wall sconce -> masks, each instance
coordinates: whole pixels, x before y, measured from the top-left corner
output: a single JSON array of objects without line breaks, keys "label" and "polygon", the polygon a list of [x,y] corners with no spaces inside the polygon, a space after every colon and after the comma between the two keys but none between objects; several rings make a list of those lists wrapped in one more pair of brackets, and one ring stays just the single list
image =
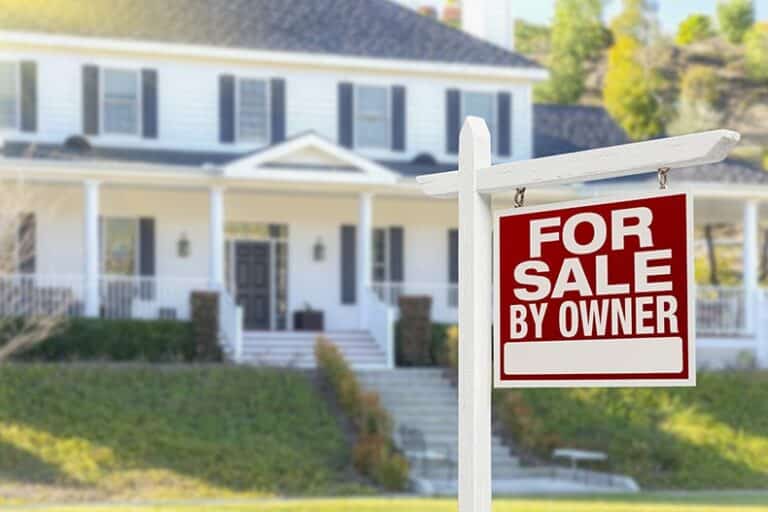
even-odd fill
[{"label": "wall sconce", "polygon": [[190,251],[190,242],[186,234],[187,233],[182,233],[177,243],[177,250],[179,258],[188,258]]},{"label": "wall sconce", "polygon": [[320,262],[325,260],[325,246],[322,240],[319,236],[313,247],[313,258],[315,262]]}]

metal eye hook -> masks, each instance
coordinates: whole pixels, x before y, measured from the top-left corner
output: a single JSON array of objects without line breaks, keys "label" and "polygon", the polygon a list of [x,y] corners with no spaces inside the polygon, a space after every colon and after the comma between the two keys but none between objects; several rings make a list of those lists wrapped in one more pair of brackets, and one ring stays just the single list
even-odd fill
[{"label": "metal eye hook", "polygon": [[520,187],[516,189],[516,192],[514,198],[514,207],[517,208],[522,207],[524,204],[526,188],[524,187]]},{"label": "metal eye hook", "polygon": [[658,169],[658,173],[657,177],[658,177],[659,188],[662,190],[666,190],[668,186],[668,173],[671,169],[667,167],[663,167]]}]

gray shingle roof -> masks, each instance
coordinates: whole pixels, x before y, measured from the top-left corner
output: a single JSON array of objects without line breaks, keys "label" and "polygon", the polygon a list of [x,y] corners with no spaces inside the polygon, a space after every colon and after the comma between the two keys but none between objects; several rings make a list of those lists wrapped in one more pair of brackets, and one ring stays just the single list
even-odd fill
[{"label": "gray shingle roof", "polygon": [[625,133],[602,107],[567,105],[535,104],[534,109],[534,153],[536,157],[542,157],[627,143],[629,140]]},{"label": "gray shingle roof", "polygon": [[83,36],[268,50],[366,57],[513,67],[539,67],[536,63],[522,56],[476,38],[386,0],[64,0],[22,0],[2,3],[0,10],[0,29]]}]

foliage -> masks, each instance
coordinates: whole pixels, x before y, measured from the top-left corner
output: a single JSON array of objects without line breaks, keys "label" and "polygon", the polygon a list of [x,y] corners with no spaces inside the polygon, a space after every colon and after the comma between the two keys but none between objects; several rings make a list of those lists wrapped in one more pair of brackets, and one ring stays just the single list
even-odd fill
[{"label": "foliage", "polygon": [[598,51],[605,47],[605,34],[602,23],[602,0],[557,0],[551,32],[551,52],[549,58],[550,80],[536,89],[537,100],[546,102],[567,104],[578,102],[584,91],[586,78],[585,61],[595,56]]},{"label": "foliage", "polygon": [[162,362],[195,361],[196,351],[192,336],[190,323],[171,320],[130,320],[81,318],[69,320],[60,330],[30,350],[16,356],[16,360],[38,361],[129,361]]},{"label": "foliage", "polygon": [[768,391],[768,372],[700,372],[697,387],[688,389],[592,389],[496,391],[494,400],[499,418],[521,447],[547,457],[553,448],[563,446],[604,451],[609,455],[608,463],[611,469],[634,477],[646,488],[711,489],[742,488],[765,488],[768,477],[768,405],[763,398]]},{"label": "foliage", "polygon": [[745,52],[745,63],[747,75],[752,79],[764,81],[768,80],[768,23],[762,22],[754,25],[746,34],[744,38]]},{"label": "foliage", "polygon": [[355,374],[336,345],[320,336],[315,344],[315,354],[317,367],[334,392],[339,405],[351,420],[357,433],[357,439],[353,452],[354,465],[360,473],[367,476],[387,490],[403,490],[407,484],[409,471],[407,461],[395,449],[391,439],[392,433],[392,421],[388,413],[380,404],[378,394],[363,391]]},{"label": "foliage", "polygon": [[720,99],[720,92],[718,88],[719,80],[716,71],[710,67],[698,65],[693,65],[686,69],[681,80],[681,98],[685,100],[694,101],[702,101],[710,106],[715,107]]},{"label": "foliage", "polygon": [[680,23],[675,40],[677,44],[686,45],[712,37],[714,34],[714,30],[712,26],[711,18],[707,15],[695,13],[691,14]]},{"label": "foliage", "polygon": [[720,100],[719,79],[715,70],[709,66],[693,65],[686,70],[681,80],[680,95],[676,119],[668,125],[667,133],[674,135],[714,129],[720,125],[723,117],[718,108]]},{"label": "foliage", "polygon": [[345,477],[350,454],[340,427],[306,374],[284,370],[222,367],[112,367],[49,365],[6,365],[0,373],[0,478],[5,490],[14,485],[29,485],[26,500],[137,500],[301,494],[328,495],[338,491]]},{"label": "foliage", "polygon": [[[429,344],[429,361],[425,364],[428,366],[439,366],[444,365],[444,360],[446,336],[446,332],[451,328],[451,324],[435,323],[431,323],[431,338]],[[401,325],[398,320],[395,325],[395,340],[396,360],[397,366],[408,366],[403,353],[403,342],[401,332]]]},{"label": "foliage", "polygon": [[220,298],[218,292],[198,291],[193,291],[190,296],[190,302],[192,334],[199,359],[203,360],[216,361],[221,359],[221,351],[219,341],[219,328],[220,324],[219,313],[219,302]]},{"label": "foliage", "polygon": [[611,22],[611,29],[615,39],[622,37],[628,37],[647,45],[655,36],[658,29],[654,15],[652,6],[650,0],[622,0],[622,11]]},{"label": "foliage", "polygon": [[604,86],[604,101],[606,109],[632,139],[642,139],[652,137],[661,133],[663,129],[663,118],[662,107],[655,94],[660,82],[659,76],[655,70],[647,68],[641,60],[641,44],[636,40],[627,36],[619,36],[609,52],[608,63]]},{"label": "foliage", "polygon": [[723,34],[731,43],[740,44],[748,30],[754,22],[754,9],[752,0],[721,0],[717,6],[717,17],[720,30]]},{"label": "foliage", "polygon": [[539,25],[527,22],[521,19],[516,19],[514,29],[515,49],[524,54],[545,54],[550,52],[550,28],[545,25]]},{"label": "foliage", "polygon": [[431,364],[431,341],[432,327],[430,312],[432,299],[428,296],[400,296],[399,301],[400,317],[398,326],[400,343],[400,353],[402,361],[408,366],[426,366]]},{"label": "foliage", "polygon": [[[745,491],[733,492],[680,493],[676,492],[645,492],[633,494],[573,495],[551,495],[536,497],[493,497],[493,512],[765,512],[765,493]],[[456,498],[423,498],[386,496],[370,498],[350,498],[278,499],[217,505],[215,509],[232,512],[456,512]],[[118,509],[127,512],[208,512],[214,508],[211,502],[199,504],[157,503],[144,505],[140,504],[120,505]],[[79,507],[53,505],[49,507],[35,507],[41,512],[112,512],[118,508],[113,505],[86,505]]]},{"label": "foliage", "polygon": [[449,367],[454,369],[458,369],[459,350],[458,341],[458,326],[452,325],[445,331],[445,349],[444,364]]}]

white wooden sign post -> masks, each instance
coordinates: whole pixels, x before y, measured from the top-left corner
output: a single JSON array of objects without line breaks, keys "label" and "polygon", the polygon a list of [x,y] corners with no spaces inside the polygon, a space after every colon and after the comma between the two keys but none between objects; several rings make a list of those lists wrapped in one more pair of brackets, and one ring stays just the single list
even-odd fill
[{"label": "white wooden sign post", "polygon": [[[458,490],[459,512],[491,512],[491,395],[494,364],[492,360],[493,284],[493,228],[492,195],[540,185],[552,185],[581,182],[663,170],[663,174],[672,169],[718,162],[724,159],[740,137],[735,131],[719,130],[530,160],[491,165],[490,134],[484,121],[476,117],[467,117],[460,134],[458,171],[419,176],[418,181],[426,194],[438,197],[459,197],[459,385]],[[601,381],[592,379],[583,385],[602,385]],[[641,381],[628,381],[626,385],[646,385]],[[536,386],[535,379],[524,382],[527,387]],[[652,272],[663,273],[661,265]],[[541,344],[529,343],[540,351]],[[548,240],[554,240],[556,235],[550,233]],[[683,314],[690,317],[690,307]],[[685,221],[690,223],[689,210]],[[610,385],[617,385],[617,380],[613,379]],[[660,365],[666,372],[670,367]],[[577,343],[590,343],[589,339]]]}]

